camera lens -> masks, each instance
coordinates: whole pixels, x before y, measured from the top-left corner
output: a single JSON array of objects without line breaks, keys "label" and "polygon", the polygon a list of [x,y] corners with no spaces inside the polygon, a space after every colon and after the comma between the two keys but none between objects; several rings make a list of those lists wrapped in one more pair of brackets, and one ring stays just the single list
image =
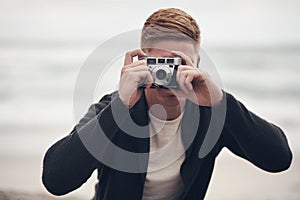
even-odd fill
[{"label": "camera lens", "polygon": [[162,80],[166,78],[166,71],[161,69],[160,69],[156,72],[156,75],[157,79]]},{"label": "camera lens", "polygon": [[147,64],[156,64],[156,58],[148,58],[147,60]]}]

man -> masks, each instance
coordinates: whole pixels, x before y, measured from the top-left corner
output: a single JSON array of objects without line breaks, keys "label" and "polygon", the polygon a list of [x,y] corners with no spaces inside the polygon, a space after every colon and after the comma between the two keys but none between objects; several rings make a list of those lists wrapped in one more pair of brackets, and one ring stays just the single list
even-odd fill
[{"label": "man", "polygon": [[[47,151],[44,159],[43,182],[48,191],[56,195],[63,195],[80,187],[91,175],[93,171],[97,168],[99,182],[96,187],[95,200],[111,200],[128,199],[133,200],[182,199],[191,200],[204,198],[212,173],[215,159],[224,146],[237,155],[251,162],[258,167],[269,172],[278,172],[288,169],[291,163],[292,155],[285,136],[281,129],[255,115],[246,108],[230,94],[222,90],[218,86],[206,72],[198,68],[199,63],[200,35],[199,27],[193,18],[186,13],[178,9],[171,8],[158,10],[149,17],[143,26],[141,41],[141,49],[131,51],[126,54],[118,91],[112,94],[104,96],[99,102],[91,107],[89,111],[69,135],[56,143]],[[145,60],[133,61],[136,56],[140,58],[144,56],[148,57],[171,58],[179,57],[183,60],[176,73],[176,80],[179,88],[162,87],[153,85],[154,79]],[[205,144],[206,135],[218,133],[217,129],[210,130],[210,124],[213,120],[213,109],[226,105],[224,122],[219,136],[208,153],[201,157],[199,153]],[[113,144],[127,151],[147,155],[146,160],[124,160],[118,165],[112,165],[104,159],[117,163],[119,154],[112,150]],[[102,130],[110,142],[106,145],[101,143],[97,136]],[[136,171],[124,168],[136,162],[143,167]],[[93,150],[99,144],[99,151],[105,149],[99,158]],[[94,142],[93,148],[88,148],[85,141]],[[146,127],[146,129],[137,129],[133,128],[132,122],[141,127]],[[218,115],[217,122],[222,121],[222,117]],[[127,110],[132,121],[128,120]]]}]

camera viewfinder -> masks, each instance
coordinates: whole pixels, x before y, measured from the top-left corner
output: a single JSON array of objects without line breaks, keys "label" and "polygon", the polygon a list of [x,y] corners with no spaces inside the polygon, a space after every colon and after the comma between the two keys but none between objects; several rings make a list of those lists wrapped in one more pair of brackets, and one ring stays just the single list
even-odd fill
[{"label": "camera viewfinder", "polygon": [[169,64],[173,64],[174,63],[174,59],[167,59],[167,63]]},{"label": "camera viewfinder", "polygon": [[156,58],[148,58],[147,60],[147,64],[156,64]]},{"label": "camera viewfinder", "polygon": [[163,58],[159,58],[158,61],[158,63],[165,63],[165,59]]}]

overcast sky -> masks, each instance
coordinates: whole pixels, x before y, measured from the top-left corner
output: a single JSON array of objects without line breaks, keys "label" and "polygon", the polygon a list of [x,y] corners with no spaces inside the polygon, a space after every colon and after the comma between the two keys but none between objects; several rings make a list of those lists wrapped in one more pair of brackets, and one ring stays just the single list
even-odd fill
[{"label": "overcast sky", "polygon": [[126,1],[116,0],[95,1],[89,0],[75,0],[77,1],[61,0],[44,1],[38,0],[0,0],[0,42],[23,41],[41,41],[86,42],[100,42],[120,33],[140,28],[147,17],[154,11],[160,8],[169,7],[178,7],[190,13],[198,22],[202,31],[202,40],[204,44],[214,45],[221,44],[229,45],[233,44],[240,45],[275,45],[295,46],[300,45],[300,30],[299,26],[300,12],[300,0],[253,0],[249,1],[231,0],[182,1],[173,1],[169,0],[159,1],[150,1],[130,0]]}]

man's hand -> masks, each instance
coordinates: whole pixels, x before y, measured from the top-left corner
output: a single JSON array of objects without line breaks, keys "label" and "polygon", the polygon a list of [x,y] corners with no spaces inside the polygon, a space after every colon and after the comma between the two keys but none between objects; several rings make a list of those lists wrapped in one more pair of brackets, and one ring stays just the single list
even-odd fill
[{"label": "man's hand", "polygon": [[145,60],[141,60],[136,62],[133,62],[133,58],[136,56],[146,56],[146,54],[139,49],[138,49],[126,53],[124,63],[124,65],[121,71],[121,76],[119,84],[119,91],[118,89],[119,96],[123,103],[129,107],[132,107],[139,99],[141,97],[142,91],[139,87],[139,85],[141,85],[145,84],[150,85],[153,83],[153,79],[146,65],[146,61]]},{"label": "man's hand", "polygon": [[185,61],[185,65],[178,66],[177,76],[176,78],[181,90],[173,90],[178,96],[182,96],[190,100],[199,105],[211,107],[220,103],[223,97],[223,93],[221,89],[213,80],[208,73],[194,66],[190,58],[181,52],[175,51],[173,53],[178,56],[179,56]]}]

